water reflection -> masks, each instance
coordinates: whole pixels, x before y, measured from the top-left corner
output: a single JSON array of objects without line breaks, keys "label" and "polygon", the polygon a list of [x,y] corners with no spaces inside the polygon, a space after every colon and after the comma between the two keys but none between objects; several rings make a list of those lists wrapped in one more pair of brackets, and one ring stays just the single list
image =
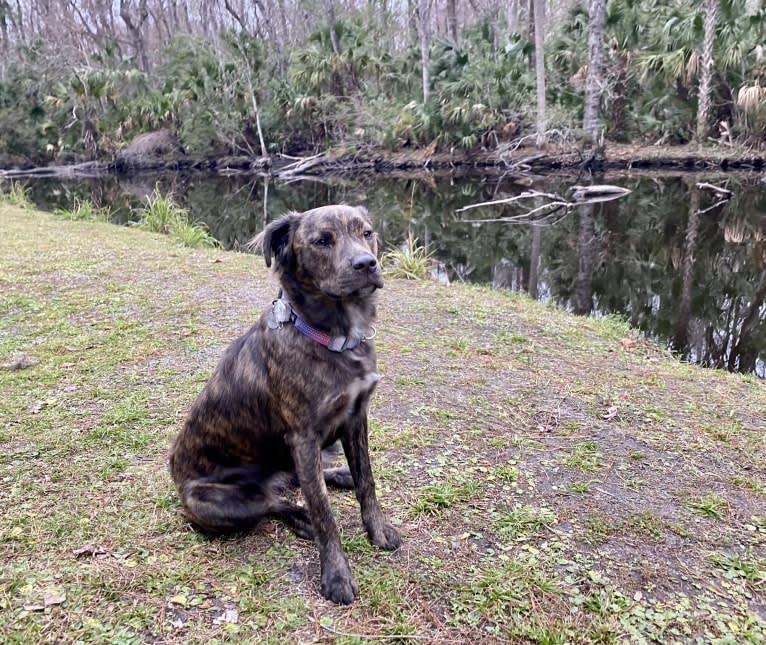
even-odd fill
[{"label": "water reflection", "polygon": [[[367,205],[376,222],[384,247],[400,244],[410,231],[430,248],[441,262],[441,276],[526,291],[541,300],[550,300],[575,313],[597,315],[616,312],[688,361],[766,376],[766,192],[756,176],[729,176],[726,180],[736,196],[728,203],[712,208],[717,195],[696,186],[701,177],[612,177],[608,181],[631,188],[633,192],[619,200],[580,207],[549,227],[514,224],[473,224],[458,217],[454,211],[468,204],[513,196],[528,188],[527,182],[486,179],[471,180],[437,179],[429,175],[405,178],[371,178],[275,184],[260,178],[180,176],[93,180],[71,183],[39,181],[30,185],[32,199],[42,207],[71,206],[75,197],[91,199],[97,206],[111,206],[118,222],[126,222],[158,182],[163,193],[169,191],[228,248],[239,248],[270,219],[288,210],[303,210],[335,201]],[[482,208],[484,218],[515,214],[511,205]],[[570,184],[547,178],[538,189],[563,193]],[[724,179],[707,176],[705,181],[720,182]]]}]

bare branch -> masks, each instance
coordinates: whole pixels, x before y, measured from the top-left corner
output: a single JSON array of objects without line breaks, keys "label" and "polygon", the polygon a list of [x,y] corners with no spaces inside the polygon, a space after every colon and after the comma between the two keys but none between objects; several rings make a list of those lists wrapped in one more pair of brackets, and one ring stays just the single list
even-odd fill
[{"label": "bare branch", "polygon": [[[605,185],[596,185],[592,186],[573,186],[570,190],[574,191],[574,201],[570,201],[556,194],[536,191],[527,191],[512,197],[473,204],[457,209],[456,213],[480,207],[512,204],[526,210],[522,213],[508,217],[464,220],[473,223],[503,222],[510,223],[529,222],[539,224],[546,222],[555,214],[564,209],[565,215],[575,208],[581,205],[616,199],[630,193],[629,189],[617,186]],[[538,200],[545,199],[550,201],[528,210],[524,202],[531,199]]]},{"label": "bare branch", "polygon": [[698,210],[696,212],[697,215],[702,215],[715,209],[721,206],[727,204],[731,197],[727,197],[722,199],[710,206],[704,209]]},{"label": "bare branch", "polygon": [[569,202],[563,198],[555,194],[538,192],[539,191],[526,191],[513,197],[474,204],[469,205],[456,210],[456,212],[462,212],[471,209],[486,206],[491,206],[518,202],[527,199],[541,198],[546,198],[568,204]]},{"label": "bare branch", "polygon": [[735,194],[729,190],[709,183],[703,182],[699,182],[695,184],[697,188],[710,190],[726,198],[726,199],[730,199]]}]

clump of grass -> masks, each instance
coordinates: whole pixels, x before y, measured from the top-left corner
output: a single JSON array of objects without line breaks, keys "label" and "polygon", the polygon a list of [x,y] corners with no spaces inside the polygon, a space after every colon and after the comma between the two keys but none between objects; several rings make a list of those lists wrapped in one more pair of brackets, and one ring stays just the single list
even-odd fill
[{"label": "clump of grass", "polygon": [[712,554],[711,561],[718,567],[725,571],[725,577],[729,579],[734,579],[739,578],[751,584],[761,584],[766,583],[766,560],[765,560],[754,555],[752,548],[751,548],[741,555],[734,554],[716,553]]},{"label": "clump of grass", "polygon": [[410,233],[405,244],[400,248],[393,248],[384,254],[382,259],[386,275],[395,278],[400,278],[414,280],[423,280],[427,278],[430,272],[430,265],[433,254],[423,246],[418,245],[416,238]]},{"label": "clump of grass", "polygon": [[456,477],[449,480],[432,485],[423,490],[410,508],[415,515],[426,514],[435,514],[442,510],[470,499],[479,488],[479,482],[471,478],[462,478]]},{"label": "clump of grass", "polygon": [[219,246],[219,242],[208,231],[203,224],[194,224],[187,222],[181,222],[175,228],[173,233],[177,240],[184,246],[196,248],[201,247],[213,248]]},{"label": "clump of grass", "polygon": [[23,184],[19,182],[10,181],[6,187],[0,181],[0,203],[6,204],[15,207],[29,210],[34,208],[34,205],[29,198],[29,189]]},{"label": "clump of grass", "polygon": [[604,465],[601,460],[602,455],[598,443],[594,441],[588,441],[576,445],[573,450],[572,455],[565,460],[565,464],[579,469],[584,472],[592,472],[602,469]]},{"label": "clump of grass", "polygon": [[553,511],[547,508],[516,504],[514,507],[506,509],[496,521],[496,528],[500,534],[507,536],[513,539],[524,537],[534,534],[556,523],[557,519]]},{"label": "clump of grass", "polygon": [[720,520],[728,508],[728,503],[725,499],[713,494],[702,497],[692,498],[687,501],[686,506],[693,513],[713,519]]},{"label": "clump of grass", "polygon": [[140,218],[139,227],[150,232],[172,235],[184,246],[193,247],[217,247],[219,243],[206,229],[204,225],[189,222],[187,210],[175,203],[172,194],[162,195],[157,185],[152,194],[148,197],[146,206],[138,211]]},{"label": "clump of grass", "polygon": [[108,222],[111,218],[111,210],[106,207],[97,207],[89,199],[81,200],[75,197],[73,208],[69,209],[58,208],[54,212],[55,215],[63,219],[75,221],[101,221]]}]

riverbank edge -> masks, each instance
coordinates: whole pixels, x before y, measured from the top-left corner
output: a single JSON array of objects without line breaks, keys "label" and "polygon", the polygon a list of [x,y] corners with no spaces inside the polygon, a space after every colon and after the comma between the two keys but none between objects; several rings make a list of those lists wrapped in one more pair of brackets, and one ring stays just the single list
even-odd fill
[{"label": "riverbank edge", "polygon": [[746,147],[689,144],[677,146],[635,145],[609,143],[595,154],[575,146],[549,145],[542,149],[525,147],[478,151],[418,149],[393,151],[369,148],[336,147],[322,153],[298,157],[276,155],[269,157],[180,155],[119,157],[111,161],[88,161],[63,165],[52,164],[41,166],[0,157],[0,179],[21,179],[39,177],[74,178],[109,174],[128,175],[149,172],[201,172],[223,174],[259,174],[292,179],[302,176],[410,172],[426,171],[448,173],[524,175],[564,171],[587,171],[595,173],[617,170],[669,170],[695,172],[704,171],[762,171],[766,166],[766,152]]}]

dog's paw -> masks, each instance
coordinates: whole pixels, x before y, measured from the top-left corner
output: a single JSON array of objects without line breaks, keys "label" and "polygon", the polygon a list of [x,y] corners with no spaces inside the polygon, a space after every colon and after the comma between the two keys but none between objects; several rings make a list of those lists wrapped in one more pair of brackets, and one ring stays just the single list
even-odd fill
[{"label": "dog's paw", "polygon": [[393,551],[399,548],[401,544],[400,532],[391,524],[387,522],[381,522],[373,527],[368,529],[369,538],[372,543],[382,549],[386,550]]},{"label": "dog's paw", "polygon": [[307,540],[314,540],[314,534],[313,528],[309,514],[304,508],[296,506],[278,514],[278,517],[284,521],[297,537]]},{"label": "dog's paw", "polygon": [[351,604],[358,594],[358,587],[348,569],[344,571],[339,569],[329,570],[322,570],[321,583],[321,594],[327,599],[337,604]]},{"label": "dog's paw", "polygon": [[323,473],[324,479],[326,484],[338,488],[346,490],[354,489],[355,486],[353,478],[348,467],[339,467],[337,468],[324,469]]}]

